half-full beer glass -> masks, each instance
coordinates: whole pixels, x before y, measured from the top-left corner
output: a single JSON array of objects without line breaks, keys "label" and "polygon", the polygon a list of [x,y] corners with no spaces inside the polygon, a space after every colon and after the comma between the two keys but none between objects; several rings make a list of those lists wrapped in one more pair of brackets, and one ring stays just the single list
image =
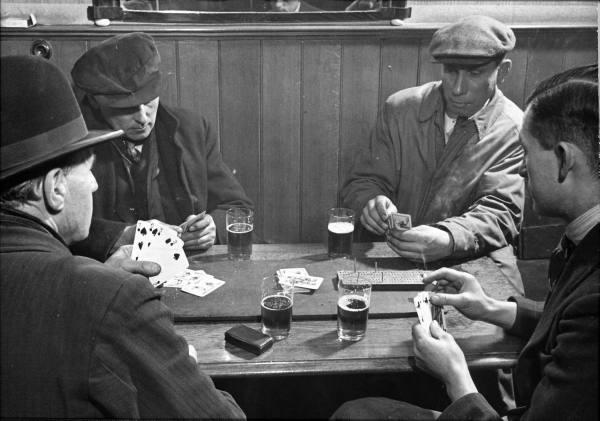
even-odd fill
[{"label": "half-full beer glass", "polygon": [[372,287],[370,283],[366,281],[362,281],[356,277],[345,277],[338,282],[338,298],[337,307],[338,339],[348,341],[358,341],[364,337],[367,329],[368,315],[370,305],[371,291]]},{"label": "half-full beer glass", "polygon": [[262,329],[263,333],[270,335],[276,340],[280,340],[286,338],[289,334],[291,328],[294,286],[293,288],[293,283],[280,283],[277,274],[263,278],[261,285],[261,309]]},{"label": "half-full beer glass", "polygon": [[352,255],[352,247],[354,227],[354,211],[346,208],[333,208],[329,210],[328,231],[328,255],[333,258],[342,257],[348,257]]},{"label": "half-full beer glass", "polygon": [[226,222],[228,249],[228,257],[232,260],[246,260],[250,259],[252,252],[253,214],[251,209],[243,207],[235,207],[227,210],[226,215]]}]

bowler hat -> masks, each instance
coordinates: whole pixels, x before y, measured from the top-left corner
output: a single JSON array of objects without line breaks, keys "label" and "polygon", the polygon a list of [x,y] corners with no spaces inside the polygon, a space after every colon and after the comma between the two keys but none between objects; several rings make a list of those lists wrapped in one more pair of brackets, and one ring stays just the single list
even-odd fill
[{"label": "bowler hat", "polygon": [[472,15],[438,29],[433,36],[429,48],[430,53],[437,62],[470,65],[481,65],[503,56],[514,48],[515,38],[513,31],[508,26],[497,20],[486,16]]},{"label": "bowler hat", "polygon": [[3,180],[38,165],[75,151],[121,135],[122,131],[100,131],[88,132],[85,122],[67,76],[54,64],[46,59],[32,55],[30,56],[5,56],[0,59],[1,69],[1,100],[0,179]]},{"label": "bowler hat", "polygon": [[136,32],[113,36],[90,49],[79,58],[72,69],[71,74],[75,85],[93,98],[101,105],[116,108],[125,108],[144,104],[159,96],[161,77],[159,68],[160,56],[152,37],[144,33]]}]

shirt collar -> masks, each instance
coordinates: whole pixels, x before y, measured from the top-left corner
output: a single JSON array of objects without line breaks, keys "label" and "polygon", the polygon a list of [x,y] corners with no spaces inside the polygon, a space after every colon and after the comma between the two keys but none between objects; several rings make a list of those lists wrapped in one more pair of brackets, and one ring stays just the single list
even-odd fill
[{"label": "shirt collar", "polygon": [[587,211],[568,224],[565,230],[565,235],[577,245],[581,242],[581,241],[593,227],[600,223],[600,203]]},{"label": "shirt collar", "polygon": [[[430,90],[425,93],[423,100],[419,109],[419,121],[424,122],[430,119],[439,113],[445,116],[444,103],[441,85],[442,81],[438,81],[431,84]],[[491,126],[498,116],[496,112],[496,105],[501,101],[504,96],[497,87],[493,95],[480,110],[469,118],[473,119],[478,130],[480,139],[487,133],[487,129]],[[443,117],[440,121],[443,121]]]}]

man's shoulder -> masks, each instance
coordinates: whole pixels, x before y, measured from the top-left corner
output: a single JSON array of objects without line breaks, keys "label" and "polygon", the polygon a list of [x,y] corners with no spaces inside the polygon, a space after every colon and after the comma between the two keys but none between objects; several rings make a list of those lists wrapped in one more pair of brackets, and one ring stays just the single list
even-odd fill
[{"label": "man's shoulder", "polygon": [[523,119],[524,113],[522,109],[518,106],[510,99],[503,94],[502,91],[498,90],[499,97],[497,102],[500,113],[499,118],[501,118],[509,121],[518,129],[520,129]]},{"label": "man's shoulder", "polygon": [[159,113],[160,120],[168,121],[172,120],[176,121],[181,125],[197,125],[206,126],[206,118],[201,114],[188,108],[183,107],[173,106],[166,104],[160,103],[158,114]]},{"label": "man's shoulder", "polygon": [[429,82],[418,86],[406,88],[398,91],[390,95],[386,100],[386,104],[393,107],[411,105],[419,105],[425,100],[439,96],[439,89],[440,83],[438,80],[433,82]]},{"label": "man's shoulder", "polygon": [[152,291],[149,281],[145,277],[127,272],[121,269],[117,269],[93,259],[82,256],[69,256],[63,258],[60,264],[63,268],[65,273],[72,281],[70,288],[82,288],[100,296],[112,296],[120,290],[138,289],[141,293],[145,290]]}]

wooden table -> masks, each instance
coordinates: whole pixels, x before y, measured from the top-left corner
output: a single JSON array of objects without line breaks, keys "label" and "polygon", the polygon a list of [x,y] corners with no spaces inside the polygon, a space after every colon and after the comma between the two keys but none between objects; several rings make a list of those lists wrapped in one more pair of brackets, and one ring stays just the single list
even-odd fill
[{"label": "wooden table", "polygon": [[[310,274],[325,277],[324,283],[316,294],[302,297],[304,306],[316,308],[324,306],[333,308],[312,317],[309,313],[302,315],[300,298],[295,297],[294,314],[301,314],[293,321],[290,337],[277,343],[260,357],[224,342],[224,332],[236,324],[243,323],[254,328],[260,328],[259,318],[251,312],[231,318],[226,317],[228,308],[235,308],[235,302],[223,302],[224,298],[236,301],[235,295],[224,286],[202,299],[170,291],[165,296],[165,301],[177,315],[179,305],[188,308],[196,300],[199,311],[191,317],[186,313],[176,321],[176,329],[197,351],[200,368],[213,377],[224,378],[258,376],[282,376],[306,374],[340,374],[408,372],[414,369],[414,354],[412,349],[411,326],[417,321],[415,312],[402,310],[390,313],[383,308],[379,314],[369,316],[367,334],[363,340],[353,343],[337,341],[335,313],[335,301],[331,302],[330,277],[338,270],[354,265],[353,259],[326,259],[326,246],[319,244],[266,244],[254,246],[251,261],[234,262],[228,261],[226,246],[214,246],[208,252],[190,257],[190,268],[201,269],[225,281],[228,289],[240,288],[239,300],[248,302],[248,283],[255,285],[275,268],[306,267]],[[447,326],[465,353],[471,368],[503,368],[513,366],[523,343],[520,339],[505,334],[502,329],[482,322],[472,322],[452,308],[446,307]],[[455,264],[455,267],[473,274],[478,278],[487,294],[496,298],[504,299],[517,293],[491,260],[485,257]],[[358,270],[373,267],[376,260],[380,270],[395,268],[415,268],[414,264],[399,258],[384,243],[354,244]],[[390,291],[375,291],[372,300],[373,306],[378,300],[383,302]],[[215,303],[223,309],[216,318],[212,309],[206,318],[202,316],[204,308],[215,308]],[[256,299],[256,311],[258,315],[260,305]],[[403,292],[413,297],[416,292]],[[407,308],[402,302],[398,307]]]}]

